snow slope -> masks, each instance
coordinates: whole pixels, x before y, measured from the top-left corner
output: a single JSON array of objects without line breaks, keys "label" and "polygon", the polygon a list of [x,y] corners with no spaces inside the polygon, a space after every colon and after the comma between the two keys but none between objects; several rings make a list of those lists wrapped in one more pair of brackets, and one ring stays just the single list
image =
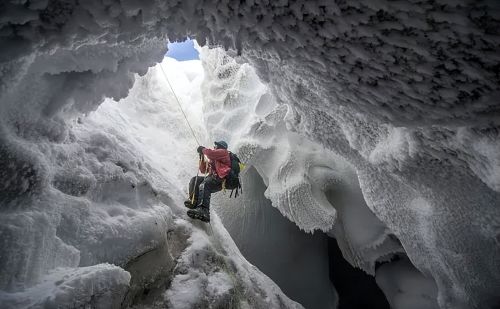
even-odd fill
[{"label": "snow slope", "polygon": [[[0,13],[0,173],[2,218],[2,248],[9,248],[7,257],[2,257],[0,288],[15,290],[34,283],[44,272],[57,266],[71,267],[79,263],[77,251],[58,236],[56,229],[60,222],[88,221],[86,215],[61,221],[61,213],[72,207],[87,215],[89,207],[78,198],[89,189],[115,179],[124,186],[149,177],[150,171],[145,171],[119,143],[97,131],[93,140],[75,140],[68,162],[74,166],[80,157],[85,168],[65,176],[57,166],[64,163],[65,143],[73,138],[68,125],[74,117],[96,109],[106,96],[118,99],[126,96],[136,73],[142,74],[165,55],[166,35],[172,40],[190,35],[203,43],[231,47],[253,66],[280,107],[270,121],[273,127],[283,119],[286,127],[297,135],[333,152],[354,169],[366,205],[376,217],[373,226],[380,224],[397,238],[411,261],[421,273],[435,281],[440,308],[489,308],[498,304],[497,292],[500,288],[500,229],[500,151],[498,98],[500,79],[498,72],[500,7],[496,1],[413,0],[401,1],[280,1],[270,2],[124,0],[54,1],[2,1]],[[298,163],[292,168],[280,169],[291,173],[274,179],[287,179],[306,192],[302,201],[293,198],[295,205],[303,205],[300,213],[287,210],[288,198],[295,191],[263,178],[274,190],[275,207],[306,230],[331,228],[337,212],[318,202],[322,192],[310,196],[312,186],[303,177],[304,166]],[[163,227],[168,226],[169,214],[161,207],[154,216],[135,209],[138,218],[147,225],[155,218],[164,218]],[[106,163],[107,158],[127,162],[125,169],[135,171],[134,175],[121,175],[123,169]],[[109,229],[118,232],[129,227],[129,218],[124,223],[114,222]],[[103,167],[94,183],[99,164],[91,165],[93,155]],[[18,243],[32,243],[29,253],[18,247]],[[83,259],[101,262],[105,253]],[[293,163],[295,159],[278,157],[274,162]],[[102,145],[109,145],[118,152],[102,152]],[[64,188],[67,182],[78,183],[78,189]],[[264,171],[270,176],[281,175],[272,168]],[[95,202],[102,202],[102,191],[96,191]],[[263,99],[260,109],[267,110],[269,99]],[[62,178],[60,186],[54,182],[55,176]],[[88,247],[92,246],[93,235],[89,235]],[[306,211],[312,200],[314,211]]]}]

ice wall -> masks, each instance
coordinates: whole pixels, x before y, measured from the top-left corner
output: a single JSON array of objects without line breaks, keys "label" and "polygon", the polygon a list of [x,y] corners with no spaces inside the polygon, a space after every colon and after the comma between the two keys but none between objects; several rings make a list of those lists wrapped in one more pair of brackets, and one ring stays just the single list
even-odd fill
[{"label": "ice wall", "polygon": [[415,309],[420,308],[437,309],[436,296],[436,287],[433,281],[419,273],[407,259],[403,259],[389,264],[384,265],[378,270],[376,279],[378,284],[384,292],[392,308],[403,309]]},{"label": "ice wall", "polygon": [[[197,1],[92,1],[9,1],[0,4],[0,103],[1,199],[3,212],[21,211],[23,204],[14,197],[38,198],[37,193],[51,187],[52,171],[47,161],[56,157],[33,145],[33,140],[47,140],[59,144],[70,135],[65,123],[69,116],[94,109],[107,96],[118,98],[125,96],[133,81],[132,72],[143,73],[163,56],[166,34],[173,39],[189,34],[204,42],[232,47],[253,65],[278,102],[288,104],[293,111],[289,127],[335,153],[354,167],[367,205],[380,221],[398,238],[413,264],[427,276],[432,276],[438,288],[439,305],[444,308],[487,308],[498,302],[496,291],[500,289],[499,233],[499,162],[498,95],[499,91],[498,58],[500,9],[496,1],[330,1],[263,2]],[[41,259],[64,264],[76,264],[75,251],[55,241],[35,252],[58,252],[64,259]],[[305,212],[295,220],[306,229],[314,229],[314,213]],[[44,209],[36,213],[52,227],[59,220]],[[56,239],[54,228],[36,232]],[[83,171],[78,179],[84,189],[89,183]],[[322,210],[334,220],[333,210]],[[320,220],[318,229],[331,222]],[[57,205],[51,201],[36,205]],[[284,210],[286,202],[275,207]]]},{"label": "ice wall", "polygon": [[[492,306],[499,302],[495,291],[499,289],[498,228],[500,198],[498,187],[498,98],[498,31],[499,15],[498,4],[491,2],[458,3],[451,1],[429,2],[338,2],[329,4],[314,2],[276,5],[271,15],[268,8],[253,7],[264,16],[257,24],[253,22],[258,13],[250,10],[238,23],[242,29],[235,38],[235,45],[254,66],[279,102],[290,104],[297,113],[296,119],[292,119],[291,126],[344,158],[355,167],[367,205],[399,240],[413,263],[425,274],[434,278],[439,289],[438,300],[442,308],[480,308]],[[288,202],[275,206],[285,208]],[[226,15],[232,21],[233,12]]]},{"label": "ice wall", "polygon": [[[108,99],[88,116],[68,117],[75,112],[68,108],[56,116],[49,116],[35,109],[24,112],[23,100],[43,101],[33,89],[41,88],[45,81],[39,75],[27,76],[31,81],[30,88],[9,95],[18,100],[18,106],[3,102],[4,113],[2,151],[10,151],[2,173],[4,190],[1,194],[2,212],[0,221],[1,249],[0,301],[2,308],[86,307],[99,308],[116,308],[138,305],[183,308],[188,301],[193,306],[248,306],[254,308],[302,308],[299,304],[288,299],[272,281],[246,261],[232,242],[222,238],[229,237],[215,215],[210,229],[203,225],[195,226],[187,219],[182,204],[187,182],[196,169],[196,143],[192,138],[181,112],[160,68],[156,67],[143,77],[133,76],[135,83],[127,98],[118,102]],[[203,75],[201,64],[197,62],[180,64],[167,58],[162,64],[199,137],[204,138],[200,112],[202,103],[199,88]],[[24,165],[24,171],[14,164],[21,160]],[[14,122],[24,116],[25,123]],[[144,291],[152,292],[149,297],[145,297]]]},{"label": "ice wall", "polygon": [[[289,225],[283,218],[276,218],[276,211],[268,208],[271,204],[300,228],[308,232],[316,230],[326,232],[338,242],[346,259],[353,265],[372,275],[375,275],[375,263],[383,261],[393,254],[405,251],[391,232],[372,212],[365,203],[354,168],[345,160],[320,145],[293,131],[290,123],[296,115],[290,106],[276,104],[273,97],[259,80],[252,68],[247,65],[241,65],[221,49],[209,49],[201,48],[200,56],[205,69],[206,77],[202,84],[205,124],[213,139],[224,139],[230,142],[230,149],[237,151],[250,168],[242,174],[244,193],[239,199],[229,199],[228,194],[215,196],[214,202],[227,228],[248,259],[269,275],[292,297],[308,308],[330,307],[332,303],[328,267],[328,252],[325,241],[322,245],[316,232],[315,238],[307,238]],[[295,254],[295,250],[314,253],[314,255]]]},{"label": "ice wall", "polygon": [[244,256],[280,286],[284,293],[307,308],[335,308],[338,301],[335,290],[329,279],[327,237],[318,231],[313,235],[309,235],[300,230],[291,222],[282,216],[280,212],[271,206],[271,201],[265,198],[264,193],[266,189],[261,177],[254,168],[250,167],[243,177],[244,189],[243,193],[238,199],[229,199],[228,194],[224,195],[218,194],[212,203],[228,231]]}]

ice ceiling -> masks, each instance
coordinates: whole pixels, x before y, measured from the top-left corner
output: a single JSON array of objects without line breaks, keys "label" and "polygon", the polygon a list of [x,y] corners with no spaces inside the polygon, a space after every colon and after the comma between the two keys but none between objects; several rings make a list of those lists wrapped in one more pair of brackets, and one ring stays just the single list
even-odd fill
[{"label": "ice ceiling", "polygon": [[[96,109],[106,96],[118,99],[126,96],[134,81],[134,73],[143,74],[164,57],[166,42],[191,36],[201,44],[219,45],[236,51],[242,61],[250,63],[269,88],[269,96],[262,96],[257,107],[262,110],[270,96],[280,104],[265,121],[256,124],[248,137],[264,141],[257,146],[241,141],[241,148],[269,187],[266,195],[281,213],[307,231],[318,229],[334,235],[351,235],[334,229],[334,223],[348,223],[349,210],[325,208],[325,200],[334,205],[336,195],[330,192],[328,178],[343,181],[349,191],[362,191],[362,201],[374,215],[368,226],[379,227],[376,240],[356,239],[367,247],[346,249],[352,263],[372,273],[377,257],[369,255],[379,244],[391,252],[400,244],[415,267],[424,275],[433,278],[438,288],[438,303],[443,308],[487,308],[498,305],[500,285],[500,122],[499,86],[500,4],[496,1],[261,1],[162,1],[104,0],[74,1],[5,1],[0,4],[0,185],[2,249],[0,288],[9,290],[32,285],[42,273],[54,267],[110,262],[103,256],[88,256],[83,264],[77,251],[54,230],[69,229],[77,218],[61,220],[61,212],[52,211],[60,197],[50,190],[59,179],[74,178],[82,184],[81,191],[66,191],[76,197],[95,184],[87,172],[64,176],[52,167],[74,158],[56,157],[58,145],[74,139],[68,127],[69,120]],[[299,162],[313,162],[321,146],[334,153],[328,160],[338,173],[332,176],[320,166],[304,166]],[[77,142],[94,151],[97,159],[124,155],[116,153],[106,155],[98,151],[104,142],[94,139]],[[309,151],[301,153],[290,151],[284,156],[278,155],[284,136],[288,145],[305,143]],[[46,219],[46,228],[34,237],[29,222]],[[98,166],[92,166],[91,173],[114,179],[110,169],[100,174]],[[33,249],[28,252],[18,246],[19,242],[33,243]],[[102,187],[92,198],[95,203],[102,201]],[[261,159],[272,157],[272,169]],[[145,215],[141,220],[149,223],[155,215]],[[346,248],[356,242],[344,238]]]}]

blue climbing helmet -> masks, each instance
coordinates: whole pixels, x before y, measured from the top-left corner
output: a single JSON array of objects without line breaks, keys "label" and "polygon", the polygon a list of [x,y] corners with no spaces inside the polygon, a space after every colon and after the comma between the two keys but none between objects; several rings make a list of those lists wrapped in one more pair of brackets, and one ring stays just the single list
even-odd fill
[{"label": "blue climbing helmet", "polygon": [[220,148],[227,149],[228,148],[228,144],[224,141],[215,141],[214,144],[218,147],[216,148]]}]

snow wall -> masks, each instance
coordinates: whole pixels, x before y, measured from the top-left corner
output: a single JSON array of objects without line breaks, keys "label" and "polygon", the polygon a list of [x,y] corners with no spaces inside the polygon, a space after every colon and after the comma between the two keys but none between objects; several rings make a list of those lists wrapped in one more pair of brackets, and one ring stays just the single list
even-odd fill
[{"label": "snow wall", "polygon": [[[259,80],[253,68],[246,64],[241,65],[221,49],[209,49],[205,47],[201,49],[200,57],[205,69],[205,78],[202,84],[202,91],[205,126],[214,139],[225,138],[251,168],[242,173],[243,193],[240,199],[230,199],[230,193],[216,195],[214,204],[226,227],[245,256],[278,283],[283,290],[308,308],[332,308],[332,293],[328,291],[331,284],[329,275],[346,269],[328,269],[331,258],[345,258],[352,265],[373,276],[386,276],[385,268],[375,274],[377,263],[385,263],[405,252],[396,236],[374,215],[365,202],[354,167],[335,153],[293,130],[290,119],[294,119],[294,113],[287,104],[277,104],[268,90]],[[395,308],[404,308],[408,305],[437,309],[436,288],[431,278],[426,278],[408,262],[400,267],[408,272],[394,272],[391,277],[400,280],[393,286],[381,285]],[[334,237],[342,252],[341,256],[331,256],[323,234]],[[310,237],[306,237],[282,218],[276,217],[277,211],[271,205],[301,229],[309,232],[318,231]],[[415,286],[407,283],[416,280],[406,273],[413,273],[421,282]],[[369,292],[362,289],[363,284],[358,277],[357,287],[360,293]],[[401,304],[398,299],[412,299]],[[344,308],[351,308],[347,302]]]},{"label": "snow wall", "polygon": [[[46,171],[46,183],[35,191],[26,184],[25,192],[16,196],[3,195],[4,206],[1,223],[2,242],[0,303],[2,308],[73,308],[77,307],[116,308],[133,306],[167,308],[215,307],[220,308],[303,308],[283,294],[275,283],[245,260],[215,215],[210,226],[187,219],[183,205],[186,184],[196,168],[192,163],[197,161],[196,146],[159,66],[143,77],[135,76],[135,84],[126,98],[118,102],[108,99],[95,111],[84,117],[70,118],[42,132],[39,125],[25,131],[23,137],[14,134],[7,137],[23,146],[9,158],[13,163],[24,151],[34,153]],[[200,91],[194,91],[204,78],[200,62],[180,65],[174,60],[166,58],[162,65],[169,74],[177,95],[184,101],[192,103],[184,108],[190,116],[195,131],[202,139]],[[54,134],[62,134],[60,140],[51,140]],[[20,176],[10,176],[13,182]]]},{"label": "snow wall", "polygon": [[[259,174],[268,188],[265,194],[282,214],[306,231],[321,230],[336,237],[348,261],[373,274],[376,261],[402,249],[421,274],[432,279],[438,290],[437,298],[440,308],[490,308],[497,305],[500,286],[500,199],[499,78],[498,71],[500,7],[496,1],[296,1],[238,3],[218,1],[96,1],[55,1],[5,2],[1,3],[0,36],[0,161],[2,253],[0,287],[7,291],[16,291],[35,285],[46,272],[57,267],[91,266],[101,262],[124,263],[132,254],[125,252],[109,257],[93,233],[120,235],[123,228],[159,226],[132,234],[145,252],[148,242],[162,242],[161,231],[172,225],[168,208],[158,206],[151,181],[156,169],[144,170],[132,149],[97,132],[89,138],[75,136],[69,127],[74,118],[96,109],[106,97],[125,98],[134,81],[134,73],[143,74],[164,56],[167,36],[173,40],[189,35],[204,43],[232,48],[252,65],[270,92],[260,98],[255,110],[266,116],[239,140],[231,140]],[[108,190],[117,190],[116,200],[131,201],[131,192],[147,202],[130,203],[131,219],[105,220],[92,215],[103,211],[95,206],[109,198]],[[129,277],[119,267],[103,265],[89,273],[106,273],[113,278],[104,284],[124,293]],[[359,216],[368,229],[347,232]],[[176,193],[160,194],[163,204],[174,204]],[[385,267],[386,279],[395,268],[408,266],[407,261]],[[93,254],[82,254],[75,244],[84,244]],[[86,226],[84,234],[75,233],[74,226]],[[86,276],[97,283],[106,276]],[[276,101],[278,108],[268,110],[271,101]],[[112,152],[103,151],[103,145],[111,144]],[[111,244],[130,246],[110,239]],[[324,157],[321,149],[334,153]],[[293,151],[297,145],[306,151]],[[251,142],[258,135],[259,143]]]}]

